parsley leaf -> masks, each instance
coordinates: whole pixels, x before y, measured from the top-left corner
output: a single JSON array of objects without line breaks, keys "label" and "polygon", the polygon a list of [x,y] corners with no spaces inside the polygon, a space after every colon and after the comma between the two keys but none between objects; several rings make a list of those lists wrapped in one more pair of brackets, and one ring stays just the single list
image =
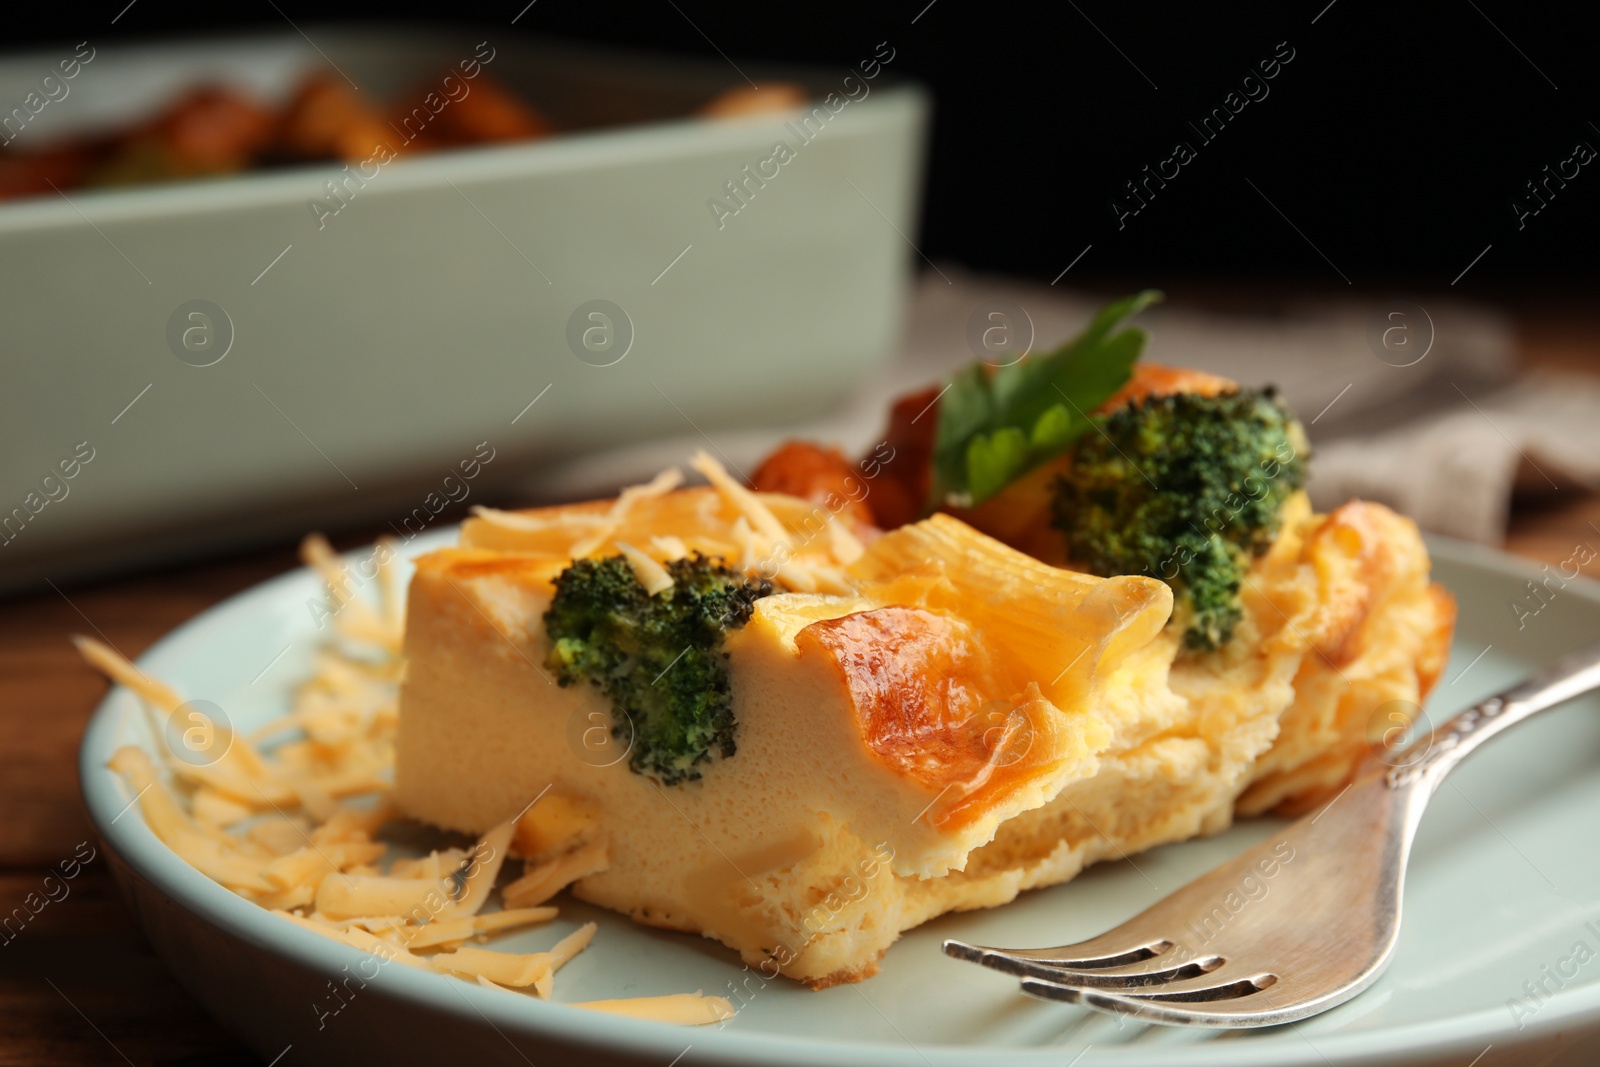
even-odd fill
[{"label": "parsley leaf", "polygon": [[953,377],[940,401],[930,508],[948,504],[968,507],[989,497],[1038,464],[1061,453],[1093,425],[1089,414],[1127,381],[1148,337],[1139,327],[1122,327],[1126,320],[1163,296],[1158,291],[1148,290],[1105,306],[1080,335],[1046,356],[1027,358],[1009,366],[994,369],[975,363]]}]

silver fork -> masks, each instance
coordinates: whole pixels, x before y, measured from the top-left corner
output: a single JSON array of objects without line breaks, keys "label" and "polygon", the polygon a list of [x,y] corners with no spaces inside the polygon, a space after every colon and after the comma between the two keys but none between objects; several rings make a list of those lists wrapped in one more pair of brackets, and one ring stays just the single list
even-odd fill
[{"label": "silver fork", "polygon": [[1098,1010],[1161,1024],[1225,1028],[1258,1027],[1290,1022],[1333,1008],[1369,987],[1385,969],[1397,941],[1406,861],[1426,804],[1447,774],[1484,741],[1534,714],[1600,687],[1600,644],[1567,656],[1534,677],[1457,715],[1395,756],[1370,756],[1350,786],[1318,813],[1298,820],[1277,835],[1184,886],[1127,922],[1093,939],[1052,948],[1002,949],[946,940],[945,953],[1022,978],[1022,991],[1040,998],[1078,1003]]}]

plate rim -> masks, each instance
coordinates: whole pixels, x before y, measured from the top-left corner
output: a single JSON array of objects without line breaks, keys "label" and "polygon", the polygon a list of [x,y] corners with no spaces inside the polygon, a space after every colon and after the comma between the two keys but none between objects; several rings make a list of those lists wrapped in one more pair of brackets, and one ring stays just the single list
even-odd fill
[{"label": "plate rim", "polygon": [[[136,873],[194,918],[261,950],[330,977],[364,960],[368,954],[285,922],[202,874],[160,841],[142,818],[120,820],[133,798],[121,777],[106,766],[125,716],[136,713],[137,696],[114,684],[92,713],[78,748],[80,790],[92,824],[104,843]],[[1303,1042],[1245,1045],[1223,1042],[1169,1047],[1126,1045],[1085,1049],[1084,1063],[1148,1058],[1151,1063],[1178,1062],[1203,1067],[1274,1065],[1295,1067],[1421,1054],[1472,1053],[1483,1041],[1508,1046],[1552,1037],[1576,1018],[1600,1019],[1600,980],[1558,991],[1522,1029],[1512,1027],[1501,1008],[1486,1008],[1460,1016],[1370,1030],[1302,1037]],[[643,1058],[676,1054],[685,1034],[707,1030],[600,1014],[463,982],[444,975],[403,968],[387,969],[378,994],[455,1016],[470,1026],[484,1020],[531,1040],[542,1036]],[[1061,1045],[1011,1047],[848,1041],[728,1029],[696,1042],[698,1061],[731,1067],[753,1060],[779,1067],[806,1067],[851,1056],[887,1067],[969,1064],[975,1054],[1013,1064],[1059,1064]],[[317,590],[315,573],[302,566],[257,583],[200,612],[158,639],[134,661],[159,673],[161,661],[182,659],[184,647],[205,631],[278,600],[295,585]],[[1432,559],[1516,578],[1538,577],[1542,572],[1534,562],[1479,544],[1431,534],[1424,536]],[[404,560],[455,542],[459,524],[428,530],[400,548]],[[1581,576],[1563,589],[1600,608],[1600,582]],[[350,562],[373,548],[368,544],[339,554]],[[454,982],[459,998],[443,998],[441,982]]]}]

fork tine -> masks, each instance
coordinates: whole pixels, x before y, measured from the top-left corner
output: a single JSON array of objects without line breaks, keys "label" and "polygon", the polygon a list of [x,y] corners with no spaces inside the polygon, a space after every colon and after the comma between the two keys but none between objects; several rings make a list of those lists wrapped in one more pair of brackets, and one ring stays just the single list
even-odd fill
[{"label": "fork tine", "polygon": [[1269,972],[1260,972],[1246,977],[1224,979],[1206,974],[1167,982],[1153,987],[1120,989],[1113,993],[1089,987],[1077,981],[1054,981],[1038,978],[1025,978],[1021,984],[1024,992],[1043,999],[1060,1000],[1077,1003],[1087,1003],[1090,996],[1103,997],[1109,996],[1126,1003],[1115,1005],[1113,1010],[1126,1010],[1131,1006],[1141,1004],[1159,1004],[1188,1007],[1200,1003],[1239,1000],[1261,992],[1277,982],[1277,976]]},{"label": "fork tine", "polygon": [[[1315,1002],[1285,1007],[1273,1002],[1265,990],[1260,991],[1267,1000],[1248,995],[1230,998],[1195,1001],[1173,1001],[1119,991],[1070,987],[1028,980],[1023,983],[1024,991],[1037,997],[1074,1003],[1101,1012],[1157,1024],[1213,1028],[1247,1028],[1278,1025],[1315,1014],[1329,1005]],[[1348,998],[1342,995],[1335,1003]]]},{"label": "fork tine", "polygon": [[1082,942],[1060,946],[1034,949],[1009,949],[971,944],[955,939],[948,939],[943,942],[943,952],[954,958],[1007,970],[991,961],[1006,960],[1028,961],[1075,969],[1097,969],[1135,964],[1157,957],[1173,948],[1174,942],[1163,938],[1130,938],[1125,935],[1115,941],[1110,937],[1112,933]]},{"label": "fork tine", "polygon": [[1037,978],[1058,984],[1082,987],[1134,989],[1197,978],[1215,971],[1225,963],[1224,957],[1214,955],[1196,957],[1170,952],[1132,963],[1101,968],[1079,968],[1007,954],[987,953],[977,962],[993,969],[1020,977]]}]

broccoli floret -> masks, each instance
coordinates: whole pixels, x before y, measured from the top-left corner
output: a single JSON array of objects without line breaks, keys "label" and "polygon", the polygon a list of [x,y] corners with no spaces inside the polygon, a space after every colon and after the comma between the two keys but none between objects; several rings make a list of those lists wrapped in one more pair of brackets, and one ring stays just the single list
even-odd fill
[{"label": "broccoli floret", "polygon": [[552,646],[546,661],[563,687],[587,680],[613,700],[613,736],[625,744],[631,739],[630,768],[637,773],[652,775],[668,785],[700,778],[696,763],[735,754],[735,727],[723,641],[726,634],[748,622],[755,600],[772,592],[770,582],[745,576],[699,554],[665,564],[674,586],[655,596],[648,594],[625,557],[577,560],[556,579],[556,594],[543,618]]},{"label": "broccoli floret", "polygon": [[1308,448],[1302,426],[1269,389],[1208,396],[1189,394],[1149,397],[1113,412],[1097,433],[1086,434],[1075,443],[1068,472],[1055,483],[1053,524],[1064,532],[1072,561],[1101,576],[1146,573],[1168,582],[1177,597],[1174,619],[1184,626],[1186,648],[1204,652],[1226,645],[1242,615],[1238,595],[1251,558],[1264,553],[1277,534],[1284,502],[1303,485]]}]

